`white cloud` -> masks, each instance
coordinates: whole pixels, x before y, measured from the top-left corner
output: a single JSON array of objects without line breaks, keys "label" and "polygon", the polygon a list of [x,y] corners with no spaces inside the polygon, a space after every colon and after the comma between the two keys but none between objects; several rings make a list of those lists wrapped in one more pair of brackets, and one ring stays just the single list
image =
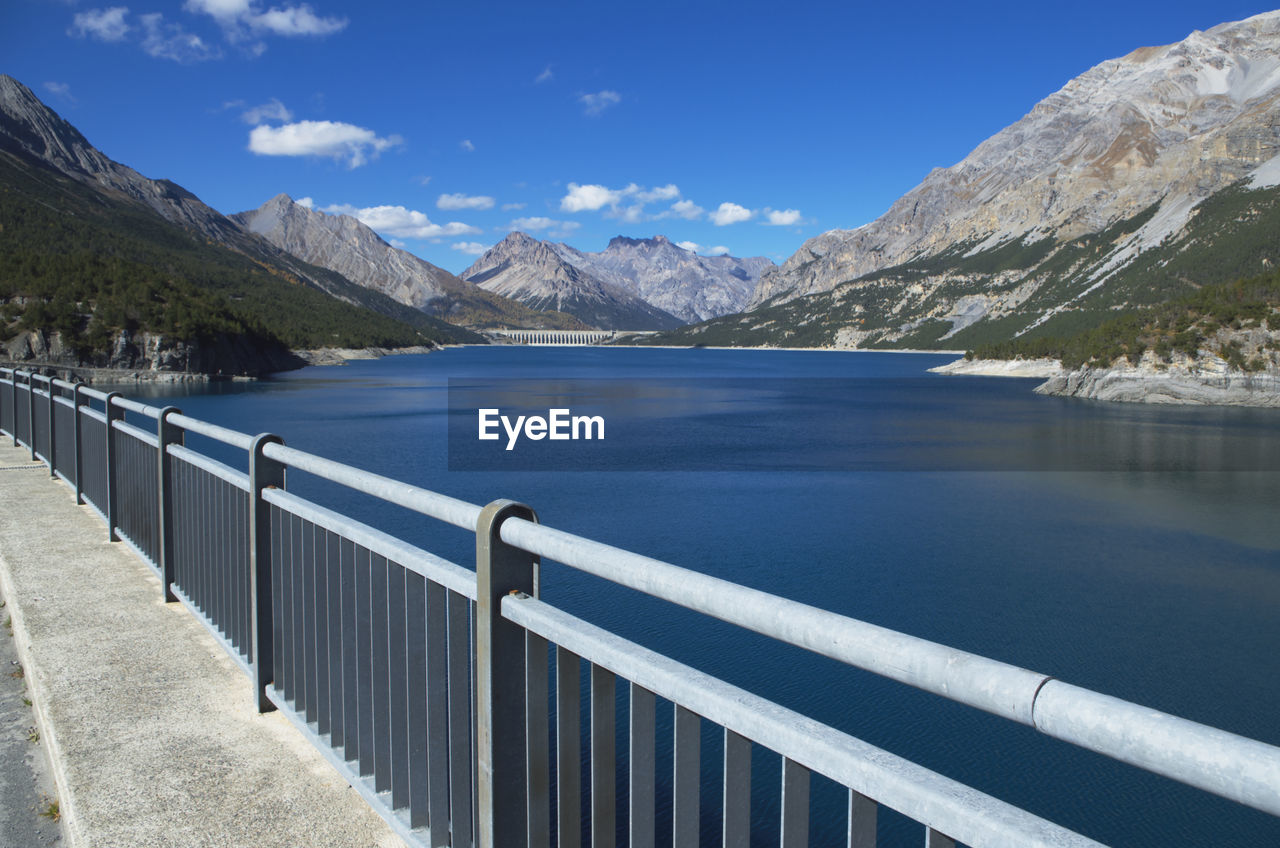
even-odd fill
[{"label": "white cloud", "polygon": [[651,202],[673,200],[681,196],[681,192],[675,184],[671,184],[646,190],[642,189],[638,186],[631,184],[623,192],[635,196],[642,204]]},{"label": "white cloud", "polygon": [[67,100],[72,103],[77,102],[75,97],[71,93],[69,84],[60,82],[49,81],[42,84],[42,88],[49,93],[53,95]]},{"label": "white cloud", "polygon": [[313,198],[307,196],[294,201],[298,205],[308,209],[313,209],[315,205]]},{"label": "white cloud", "polygon": [[326,121],[303,121],[275,127],[257,126],[250,133],[249,149],[259,155],[315,156],[347,160],[349,168],[355,168],[366,163],[370,155],[375,157],[386,149],[403,143],[400,136],[378,137],[373,131],[346,123]]},{"label": "white cloud", "polygon": [[348,204],[333,204],[322,210],[331,214],[342,214],[354,217],[381,234],[401,238],[435,240],[450,237],[479,234],[481,229],[459,222],[451,222],[443,225],[434,223],[424,213],[401,206],[382,206],[358,208]]},{"label": "white cloud", "polygon": [[724,226],[748,220],[754,216],[755,212],[737,204],[729,202],[725,202],[709,215],[711,221],[717,226]]},{"label": "white cloud", "polygon": [[432,177],[428,175],[429,176],[420,176],[414,178],[416,182],[425,187],[432,181]]},{"label": "white cloud", "polygon": [[268,121],[289,122],[293,117],[292,113],[275,97],[266,103],[250,108],[241,114],[241,119],[246,123],[252,125],[258,125]]},{"label": "white cloud", "polygon": [[621,192],[608,189],[604,186],[595,184],[581,185],[570,182],[568,186],[568,194],[560,200],[560,210],[569,212],[590,211],[595,211],[607,206],[616,206],[622,198]]},{"label": "white cloud", "polygon": [[[324,36],[339,32],[347,26],[348,19],[340,17],[320,17],[305,3],[296,6],[272,7],[264,12],[249,0],[187,0],[183,7],[189,12],[206,14],[214,18],[223,28],[228,38],[233,41],[242,40],[246,35],[245,30],[288,37],[301,36]],[[257,52],[265,49],[265,45],[255,45],[253,49]]]},{"label": "white cloud", "polygon": [[691,200],[681,200],[670,206],[670,212],[675,215],[686,220],[694,220],[699,218],[706,212],[703,208],[699,206]]},{"label": "white cloud", "polygon": [[546,217],[526,217],[514,219],[511,223],[511,228],[516,230],[536,232],[557,227],[562,222]]},{"label": "white cloud", "polygon": [[578,101],[584,105],[584,115],[595,116],[600,114],[609,107],[621,102],[621,96],[618,92],[611,90],[603,90],[599,92],[580,95]]},{"label": "white cloud", "polygon": [[465,152],[474,152],[476,148],[470,139],[464,139],[459,143],[459,147]]},{"label": "white cloud", "polygon": [[481,255],[488,250],[487,246],[478,242],[459,242],[451,245],[452,249],[471,255]]},{"label": "white cloud", "polygon": [[646,220],[643,204],[634,204],[629,206],[615,208],[604,216],[619,220],[625,223],[639,223]]},{"label": "white cloud", "polygon": [[437,207],[446,210],[469,209],[485,210],[493,208],[495,204],[494,198],[487,196],[468,196],[460,193],[441,194],[437,201]]},{"label": "white cloud", "polygon": [[515,211],[524,209],[527,205],[526,203],[506,203],[501,206],[502,211]]},{"label": "white cloud", "polygon": [[730,251],[728,247],[722,246],[716,246],[706,250],[705,254],[711,256],[729,255]]},{"label": "white cloud", "polygon": [[180,24],[166,23],[161,13],[152,13],[139,16],[145,34],[141,44],[143,51],[153,57],[173,60],[181,64],[187,64],[219,58],[221,54],[217,47],[208,45],[197,35],[187,32]]},{"label": "white cloud", "polygon": [[682,241],[677,243],[677,246],[691,252],[696,252],[700,249],[700,245],[691,241]]},{"label": "white cloud", "polygon": [[93,37],[106,42],[115,42],[123,40],[131,28],[125,21],[128,11],[128,7],[112,7],[105,9],[94,9],[76,14],[73,19],[73,26],[66,32],[74,37]]},{"label": "white cloud", "polygon": [[802,221],[802,216],[799,210],[794,209],[780,210],[775,210],[768,208],[764,210],[766,219],[763,223],[775,226],[789,226],[797,224]]},{"label": "white cloud", "polygon": [[548,65],[534,80],[534,84],[540,84],[551,81],[554,77],[551,67]]},{"label": "white cloud", "polygon": [[249,16],[246,21],[256,30],[265,30],[274,34],[288,37],[297,36],[323,36],[333,34],[345,28],[349,21],[345,18],[317,16],[306,3],[298,6],[279,9],[274,7],[263,13]]}]

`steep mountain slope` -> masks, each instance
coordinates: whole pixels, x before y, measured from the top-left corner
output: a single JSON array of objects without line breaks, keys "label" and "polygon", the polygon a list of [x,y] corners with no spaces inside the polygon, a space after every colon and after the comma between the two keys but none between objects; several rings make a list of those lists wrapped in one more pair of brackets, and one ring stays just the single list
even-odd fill
[{"label": "steep mountain slope", "polygon": [[[1218,207],[1247,206],[1250,215],[1269,217],[1280,152],[1280,11],[1198,32],[1176,44],[1142,49],[1096,66],[1035,106],[1026,117],[984,142],[956,166],[936,170],[878,219],[856,230],[830,231],[809,241],[780,267],[763,275],[745,317],[690,331],[686,336],[796,344],[956,346],[981,340],[1095,325],[1109,312],[1170,298],[1200,284],[1233,278],[1193,279],[1173,272],[1184,250],[1226,246],[1239,235],[1236,219],[1209,209],[1207,202],[1228,190]],[[1274,241],[1234,276],[1260,272],[1280,255]]]},{"label": "steep mountain slope", "polygon": [[600,279],[625,289],[650,304],[671,313],[685,322],[694,322],[740,311],[746,306],[761,274],[775,264],[764,256],[741,259],[730,256],[702,256],[671,243],[666,237],[660,235],[649,239],[634,239],[621,236],[613,238],[603,252],[587,253],[563,244],[550,245],[568,262]]},{"label": "steep mountain slope", "polygon": [[602,329],[648,330],[675,328],[683,323],[680,319],[646,302],[617,284],[602,280],[568,262],[558,250],[523,233],[513,232],[483,255],[461,274],[463,278],[485,289],[518,301],[534,309],[554,309],[574,315],[589,325]]},{"label": "steep mountain slope", "polygon": [[[0,339],[25,331],[40,337],[28,349],[43,348],[51,332],[58,333],[60,346],[87,361],[98,361],[138,334],[162,334],[157,344],[198,343],[213,354],[191,349],[171,367],[240,373],[283,368],[285,348],[402,346],[457,339],[447,325],[326,271],[288,257],[263,240],[244,231],[175,184],[150,180],[104,156],[17,81],[0,75]],[[217,350],[244,351],[235,364],[218,361]]]},{"label": "steep mountain slope", "polygon": [[583,325],[568,315],[537,311],[484,290],[405,251],[393,247],[357,219],[344,215],[330,215],[295,204],[287,195],[280,194],[259,208],[230,216],[233,221],[291,255],[337,273],[350,280],[407,305],[456,324],[474,327],[505,327],[539,329],[580,329]]}]

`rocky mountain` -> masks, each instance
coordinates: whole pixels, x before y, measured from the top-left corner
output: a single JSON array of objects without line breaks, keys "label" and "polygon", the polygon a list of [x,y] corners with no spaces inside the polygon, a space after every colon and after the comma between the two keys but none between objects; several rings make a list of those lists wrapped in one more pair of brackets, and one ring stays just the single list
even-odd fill
[{"label": "rocky mountain", "polygon": [[513,232],[483,255],[461,274],[463,278],[487,290],[518,301],[534,309],[553,309],[574,315],[590,326],[602,329],[650,330],[673,329],[683,323],[679,318],[646,302],[619,283],[604,280],[570,262],[557,247],[537,240],[523,233]]},{"label": "rocky mountain", "polygon": [[299,205],[282,193],[259,208],[230,216],[233,221],[284,251],[307,262],[335,272],[352,281],[383,294],[399,302],[454,323],[472,327],[505,327],[535,329],[580,329],[583,325],[571,316],[554,312],[540,312],[478,287],[406,251],[391,246],[367,226],[352,216],[328,214]]},{"label": "rocky mountain", "polygon": [[[1200,285],[1259,273],[1279,258],[1274,211],[1280,165],[1280,11],[1193,33],[1179,44],[1143,48],[1096,66],[1037,104],[1024,118],[985,141],[957,165],[935,170],[878,219],[857,229],[830,231],[808,241],[784,265],[763,274],[744,318],[692,329],[685,338],[719,342],[879,346],[958,347],[1026,334],[1065,333],[1100,322],[1105,315],[1162,300]],[[1224,263],[1196,262],[1213,250],[1228,260]]]},{"label": "rocky mountain", "polygon": [[470,334],[355,284],[333,272],[304,263],[240,227],[173,182],[152,180],[104,155],[13,77],[0,76],[0,342],[18,345],[16,356],[62,346],[59,363],[69,365],[67,352],[87,364],[105,365],[143,333],[157,350],[171,350],[181,342],[183,354],[163,357],[167,367],[261,374],[300,359],[287,357],[288,349],[335,347],[401,347],[472,338]]},{"label": "rocky mountain", "polygon": [[690,323],[741,311],[747,304],[758,280],[765,270],[774,267],[774,263],[765,257],[737,258],[730,256],[702,256],[672,243],[666,237],[660,235],[647,239],[636,239],[619,236],[612,239],[603,252],[587,253],[563,244],[549,245],[569,263],[599,279],[629,291],[646,302]]}]

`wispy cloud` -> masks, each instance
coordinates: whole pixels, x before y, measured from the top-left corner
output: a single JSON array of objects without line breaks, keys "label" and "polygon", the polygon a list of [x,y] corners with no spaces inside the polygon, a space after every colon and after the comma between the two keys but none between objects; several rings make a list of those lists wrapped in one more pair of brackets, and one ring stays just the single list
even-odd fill
[{"label": "wispy cloud", "polygon": [[342,17],[323,17],[315,13],[309,4],[269,8],[265,11],[250,0],[187,0],[183,8],[190,13],[210,15],[222,28],[230,41],[240,41],[252,35],[268,34],[286,37],[313,36],[319,37],[333,34],[346,28],[348,20]]},{"label": "wispy cloud", "polygon": [[513,203],[502,204],[501,209],[504,211],[516,211],[524,209],[527,205],[526,203]]},{"label": "wispy cloud", "polygon": [[273,98],[266,103],[248,109],[241,114],[241,120],[250,125],[258,125],[270,121],[288,122],[292,120],[293,114],[280,100]]},{"label": "wispy cloud", "polygon": [[463,139],[459,144],[460,149],[466,152],[474,152],[476,148],[472,141],[469,139]]},{"label": "wispy cloud", "polygon": [[308,196],[293,201],[298,205],[308,209],[313,209],[315,205],[314,199]]},{"label": "wispy cloud", "polygon": [[400,206],[382,206],[358,208],[348,204],[335,204],[324,208],[326,213],[348,215],[356,218],[375,231],[392,237],[438,241],[444,238],[479,234],[481,230],[473,226],[458,222],[443,224],[432,223],[426,214]]},{"label": "wispy cloud", "polygon": [[568,212],[595,211],[607,206],[615,206],[620,202],[622,195],[620,191],[611,190],[602,185],[594,184],[582,185],[570,182],[568,186],[568,193],[561,199],[560,210]]},{"label": "wispy cloud", "polygon": [[219,58],[222,54],[216,46],[208,44],[199,36],[186,30],[181,24],[165,22],[161,13],[152,13],[138,16],[144,33],[141,43],[143,51],[154,58],[170,59],[184,65]]},{"label": "wispy cloud", "polygon": [[717,226],[725,226],[749,220],[757,213],[738,204],[724,201],[715,211],[711,212],[709,218]]},{"label": "wispy cloud", "polygon": [[468,209],[485,210],[493,208],[495,204],[494,198],[487,196],[469,196],[459,193],[441,194],[437,200],[437,208],[448,210]]},{"label": "wispy cloud", "polygon": [[549,236],[560,237],[567,236],[580,228],[580,223],[573,221],[563,221],[541,216],[517,218],[511,222],[510,229],[527,232],[541,232],[546,231]]},{"label": "wispy cloud", "polygon": [[127,7],[111,7],[104,9],[94,9],[78,13],[74,16],[72,27],[67,30],[69,35],[82,38],[91,37],[108,42],[122,41],[132,29],[125,19],[129,11]]},{"label": "wispy cloud", "polygon": [[71,93],[69,84],[55,81],[47,81],[42,84],[42,88],[50,94],[74,104],[78,101]]},{"label": "wispy cloud", "polygon": [[451,249],[470,255],[481,255],[487,251],[488,247],[481,242],[458,242],[451,245]]},{"label": "wispy cloud", "polygon": [[677,246],[691,252],[696,252],[700,249],[700,245],[698,243],[691,241],[676,242]]},{"label": "wispy cloud", "polygon": [[544,69],[534,80],[534,84],[542,84],[550,81],[555,78],[551,66],[547,65]]},{"label": "wispy cloud", "polygon": [[703,208],[690,200],[681,200],[671,205],[669,212],[673,215],[688,220],[695,220],[701,217],[706,212]]},{"label": "wispy cloud", "polygon": [[610,107],[620,103],[622,99],[621,95],[616,91],[610,90],[603,90],[599,92],[579,95],[578,101],[584,106],[584,114],[591,116],[598,116]]},{"label": "wispy cloud", "polygon": [[375,157],[385,150],[404,143],[400,136],[379,137],[371,130],[345,123],[326,121],[303,121],[274,127],[264,125],[256,127],[250,132],[249,150],[260,155],[321,157],[347,161],[348,167],[353,168],[366,164],[370,157]]}]

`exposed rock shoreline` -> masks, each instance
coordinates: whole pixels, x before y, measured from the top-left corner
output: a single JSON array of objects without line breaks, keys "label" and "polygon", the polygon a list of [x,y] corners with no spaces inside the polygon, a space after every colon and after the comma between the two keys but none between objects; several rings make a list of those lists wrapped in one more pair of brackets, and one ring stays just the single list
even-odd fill
[{"label": "exposed rock shoreline", "polygon": [[1225,361],[1215,355],[1204,355],[1193,361],[1182,358],[1170,364],[1158,362],[1148,353],[1136,366],[1123,361],[1106,368],[1083,367],[1072,371],[1065,370],[1058,361],[1049,359],[979,360],[961,360],[929,370],[936,373],[955,375],[1025,377],[1045,378],[1045,382],[1033,389],[1037,394],[1129,403],[1239,406],[1280,408],[1280,374],[1273,370],[1249,373],[1228,367]]}]

